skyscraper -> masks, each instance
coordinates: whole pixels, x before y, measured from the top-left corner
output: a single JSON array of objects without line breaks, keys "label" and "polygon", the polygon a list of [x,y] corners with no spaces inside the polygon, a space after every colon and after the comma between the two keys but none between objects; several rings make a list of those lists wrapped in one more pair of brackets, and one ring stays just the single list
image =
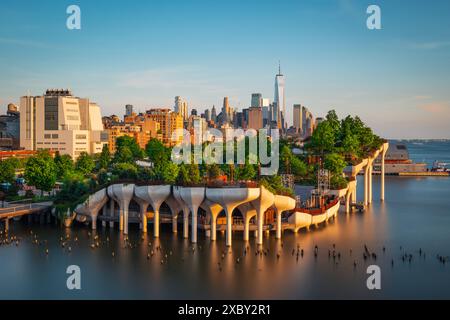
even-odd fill
[{"label": "skyscraper", "polygon": [[251,97],[251,107],[262,107],[262,94],[260,93],[253,93]]},{"label": "skyscraper", "polygon": [[209,122],[211,119],[210,110],[208,109],[206,109],[204,113],[206,121]]},{"label": "skyscraper", "polygon": [[228,97],[224,97],[223,104],[222,112],[228,115],[230,112],[229,100]]},{"label": "skyscraper", "polygon": [[303,129],[302,110],[302,106],[299,104],[294,104],[293,107],[293,126],[299,134],[303,132],[302,127]]},{"label": "skyscraper", "polygon": [[187,121],[189,117],[188,110],[188,105],[186,101],[181,97],[180,96],[176,96],[175,99],[175,104],[174,109],[183,119],[183,121]]},{"label": "skyscraper", "polygon": [[211,112],[211,120],[215,123],[217,123],[217,114],[215,106],[213,105]]},{"label": "skyscraper", "polygon": [[229,105],[229,101],[228,97],[224,97],[222,110],[221,115],[221,120],[220,118],[221,125],[223,125],[229,123],[231,120],[231,110]]},{"label": "skyscraper", "polygon": [[270,124],[270,99],[264,98],[263,97],[262,101],[263,123],[264,128]]},{"label": "skyscraper", "polygon": [[[282,122],[282,118],[284,118],[285,118],[285,79],[283,74],[281,74],[281,67],[279,64],[279,71],[275,78],[275,84],[274,103],[276,103],[277,110],[274,110],[273,115],[276,116],[276,119],[272,119],[272,121],[276,121],[277,123],[278,128],[284,128],[284,124]],[[281,115],[281,113],[283,113],[283,117]]]},{"label": "skyscraper", "polygon": [[262,108],[260,107],[250,107],[249,110],[249,115],[248,128],[258,130],[263,128],[263,123]]},{"label": "skyscraper", "polygon": [[305,138],[311,136],[313,132],[314,128],[314,118],[311,112],[304,106],[302,108],[302,123],[303,135]]}]

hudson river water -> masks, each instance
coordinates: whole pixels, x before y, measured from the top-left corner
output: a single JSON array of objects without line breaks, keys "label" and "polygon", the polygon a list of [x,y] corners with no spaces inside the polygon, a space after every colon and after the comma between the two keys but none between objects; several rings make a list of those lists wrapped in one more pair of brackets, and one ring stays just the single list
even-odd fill
[{"label": "hudson river water", "polygon": [[[316,230],[294,234],[288,231],[284,233],[282,243],[276,241],[273,234],[263,240],[267,255],[255,256],[255,238],[250,238],[248,253],[244,255],[245,244],[240,233],[234,233],[232,250],[225,249],[224,235],[218,233],[218,241],[212,243],[199,232],[199,243],[194,247],[179,235],[172,235],[169,226],[163,226],[160,240],[154,241],[151,231],[143,241],[136,227],[131,228],[129,237],[133,248],[124,248],[124,240],[117,230],[98,229],[99,247],[93,249],[90,245],[95,242],[87,227],[80,226],[67,230],[51,225],[28,224],[24,222],[13,222],[12,233],[21,239],[20,244],[0,245],[0,299],[214,299],[219,298],[242,299],[296,299],[303,298],[358,299],[403,298],[424,299],[450,298],[450,260],[445,265],[437,260],[437,255],[450,256],[450,178],[410,178],[386,177],[386,202],[379,202],[379,178],[374,176],[374,203],[366,213],[340,214],[336,220]],[[429,161],[450,159],[450,143],[445,141],[410,145],[411,157],[419,161]],[[381,267],[381,290],[369,291],[366,286],[366,269],[371,263]],[[66,267],[77,264],[81,269],[81,290],[68,290],[66,286]],[[363,259],[364,245],[377,254],[377,259]],[[30,230],[37,235],[42,245],[32,244]],[[303,258],[291,254],[298,246],[305,251]],[[64,248],[60,244],[60,237],[71,236]],[[332,250],[335,243],[336,258],[328,257],[328,249]],[[411,261],[401,259],[405,254],[412,255]],[[319,251],[316,259],[313,254],[316,244]],[[360,182],[358,200],[362,199]]]}]

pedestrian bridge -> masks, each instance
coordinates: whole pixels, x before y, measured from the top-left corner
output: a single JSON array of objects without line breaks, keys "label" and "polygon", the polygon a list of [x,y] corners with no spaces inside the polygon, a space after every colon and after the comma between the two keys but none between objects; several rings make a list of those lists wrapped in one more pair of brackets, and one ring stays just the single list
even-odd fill
[{"label": "pedestrian bridge", "polygon": [[17,204],[8,204],[6,207],[0,208],[0,221],[4,221],[5,227],[5,232],[8,232],[9,228],[9,221],[11,218],[20,217],[26,215],[43,212],[53,206],[53,202],[43,202],[39,203]]}]

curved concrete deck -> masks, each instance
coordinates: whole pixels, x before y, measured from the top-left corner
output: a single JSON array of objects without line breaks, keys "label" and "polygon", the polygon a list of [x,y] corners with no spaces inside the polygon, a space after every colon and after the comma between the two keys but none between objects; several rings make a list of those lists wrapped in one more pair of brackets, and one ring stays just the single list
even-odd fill
[{"label": "curved concrete deck", "polygon": [[206,191],[206,198],[212,202],[217,203],[225,210],[226,216],[226,245],[231,247],[232,241],[232,214],[234,209],[240,205],[244,203],[252,201],[258,198],[260,194],[260,188],[207,188]]},{"label": "curved concrete deck", "polygon": [[281,212],[295,208],[295,199],[284,196],[276,196],[263,187],[257,188],[241,188],[227,187],[223,188],[187,187],[172,187],[168,185],[137,186],[133,184],[114,184],[90,196],[86,202],[78,206],[76,212],[81,216],[91,217],[94,230],[96,227],[96,223],[99,212],[103,208],[103,217],[101,218],[104,222],[108,221],[113,222],[118,217],[114,215],[114,208],[117,203],[119,207],[119,228],[124,234],[128,234],[129,216],[129,206],[132,200],[139,204],[139,219],[132,218],[133,222],[141,221],[143,233],[147,231],[148,206],[151,205],[154,211],[154,236],[159,237],[159,211],[164,201],[171,210],[173,232],[177,232],[177,219],[179,212],[183,210],[183,236],[188,239],[189,233],[189,213],[191,213],[191,243],[197,242],[197,233],[198,227],[197,218],[199,207],[205,210],[210,221],[210,234],[211,240],[216,240],[217,217],[223,209],[226,215],[226,243],[229,247],[232,243],[232,213],[238,207],[244,218],[244,240],[249,241],[249,222],[252,217],[257,216],[257,243],[262,245],[262,237],[264,225],[264,212],[273,205],[277,213],[277,238],[281,237]]},{"label": "curved concrete deck", "polygon": [[293,210],[296,206],[296,200],[290,197],[279,195],[275,195],[274,200],[274,206],[276,210],[276,223],[277,227],[276,232],[276,237],[277,239],[281,239],[282,228],[281,221],[281,217],[283,212]]}]

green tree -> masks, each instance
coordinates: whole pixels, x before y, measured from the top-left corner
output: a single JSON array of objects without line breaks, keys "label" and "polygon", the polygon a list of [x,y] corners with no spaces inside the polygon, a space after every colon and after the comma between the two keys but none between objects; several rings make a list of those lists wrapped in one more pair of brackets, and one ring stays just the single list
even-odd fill
[{"label": "green tree", "polygon": [[91,156],[85,152],[82,152],[77,159],[75,165],[76,170],[84,175],[86,175],[92,172],[95,167],[95,163],[92,156]]},{"label": "green tree", "polygon": [[345,168],[346,164],[345,160],[343,156],[337,153],[330,153],[332,154],[327,154],[325,157],[324,164],[324,168],[328,170],[335,175],[342,175],[343,169]]},{"label": "green tree", "polygon": [[144,158],[144,153],[134,138],[129,136],[121,136],[116,139],[116,154],[121,153],[123,148],[127,147],[131,151],[133,159],[134,160],[139,160]]},{"label": "green tree", "polygon": [[116,175],[121,179],[136,179],[138,174],[138,170],[136,166],[130,163],[117,163],[119,164],[115,164],[113,172]]},{"label": "green tree", "polygon": [[294,155],[291,159],[291,173],[295,175],[297,177],[305,177],[307,174],[308,173],[307,164],[295,156]]},{"label": "green tree", "polygon": [[200,175],[199,166],[196,164],[193,163],[189,165],[189,174],[191,181],[191,183],[196,184],[200,183],[202,179]]},{"label": "green tree", "polygon": [[153,138],[148,143],[145,150],[146,154],[150,160],[151,161],[156,165],[166,161],[170,161],[170,149],[165,147],[162,143],[162,142],[157,139]]},{"label": "green tree", "polygon": [[220,177],[222,173],[219,166],[216,164],[206,165],[206,171],[209,179],[213,180],[218,178]]},{"label": "green tree", "polygon": [[162,165],[160,170],[162,179],[165,183],[170,184],[175,184],[178,174],[179,169],[177,164],[176,164],[172,162],[167,162],[166,164]]},{"label": "green tree", "polygon": [[125,146],[123,147],[121,147],[121,149],[116,151],[114,158],[114,163],[125,163],[134,164],[135,162],[135,158],[134,160],[133,154],[129,147]]},{"label": "green tree", "polygon": [[15,170],[17,167],[18,163],[17,159],[13,158],[9,158],[0,162],[0,183],[13,183],[15,178]]},{"label": "green tree", "polygon": [[274,175],[276,176],[266,176],[261,179],[261,185],[262,185],[271,192],[275,194],[285,193],[291,195],[293,195],[293,191],[290,189],[283,186],[282,180],[280,176],[278,175]]},{"label": "green tree", "polygon": [[335,111],[336,110],[331,110],[327,113],[326,118],[326,120],[329,124],[333,131],[336,137],[339,133],[341,129],[341,123]]},{"label": "green tree", "polygon": [[89,191],[89,187],[83,179],[78,179],[74,176],[68,177],[66,176],[63,181],[63,185],[60,192],[57,195],[57,202],[59,203],[63,202],[68,203],[77,201],[81,198],[85,196]]},{"label": "green tree", "polygon": [[246,162],[245,164],[241,166],[236,168],[236,176],[238,180],[246,180],[244,181],[252,180],[254,179],[257,173],[257,172],[253,165]]},{"label": "green tree", "polygon": [[56,166],[57,174],[57,179],[62,179],[71,172],[74,171],[74,164],[72,158],[68,155],[60,155],[59,152],[55,155],[54,161]]},{"label": "green tree", "polygon": [[314,131],[311,140],[309,147],[317,154],[321,155],[325,153],[332,152],[334,151],[336,137],[334,129],[328,120],[320,123]]},{"label": "green tree", "polygon": [[35,156],[28,159],[25,166],[25,174],[24,174],[27,184],[34,186],[42,191],[50,191],[54,187],[56,180],[57,176],[56,171],[56,166],[53,160],[48,151],[41,151]]},{"label": "green tree", "polygon": [[102,151],[99,156],[98,161],[98,169],[106,169],[108,168],[111,161],[111,156],[108,145],[106,144],[104,145],[103,146]]},{"label": "green tree", "polygon": [[178,185],[187,185],[191,183],[191,181],[189,173],[189,169],[187,165],[183,163],[179,166],[179,169],[176,181]]}]

